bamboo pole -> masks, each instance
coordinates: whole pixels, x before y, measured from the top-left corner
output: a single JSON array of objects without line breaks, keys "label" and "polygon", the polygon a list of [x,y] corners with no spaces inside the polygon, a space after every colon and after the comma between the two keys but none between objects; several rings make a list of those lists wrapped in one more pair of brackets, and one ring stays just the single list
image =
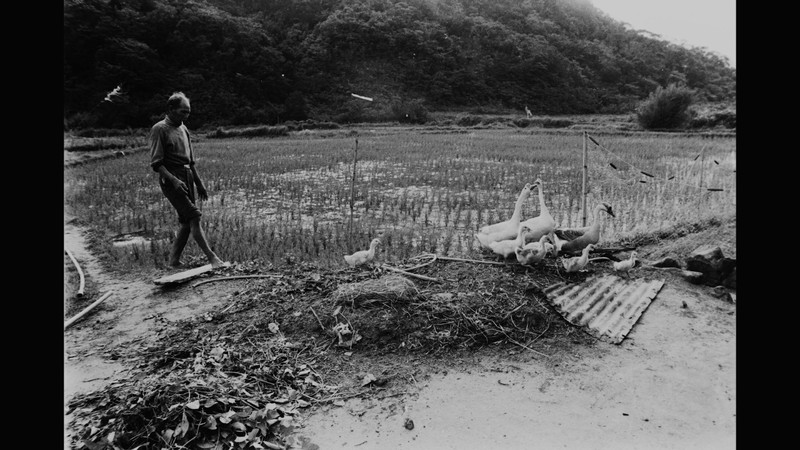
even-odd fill
[{"label": "bamboo pole", "polygon": [[587,182],[588,168],[587,164],[588,154],[588,150],[587,137],[588,133],[584,130],[583,137],[583,158],[582,181],[582,226],[586,227],[587,219],[587,210],[586,206],[587,196]]},{"label": "bamboo pole", "polygon": [[353,163],[353,173],[351,181],[351,190],[350,211],[350,215],[348,227],[348,235],[349,251],[353,251],[352,240],[352,225],[354,205],[354,187],[356,175],[357,155],[358,139],[355,139],[355,143]]},{"label": "bamboo pole", "polygon": [[704,178],[704,173],[705,167],[704,169],[705,150],[706,146],[704,145],[702,146],[700,155],[701,157],[700,180],[699,188],[701,189],[701,192],[699,196],[699,209],[702,209],[704,204],[705,194],[702,189]]},{"label": "bamboo pole", "polygon": [[80,280],[79,289],[77,293],[78,298],[84,296],[85,282],[84,274],[75,257],[73,255],[69,250],[70,249],[65,249],[65,251],[75,266],[79,275]]},{"label": "bamboo pole", "polygon": [[705,156],[704,158],[705,148],[705,144],[701,149],[701,160],[700,179],[700,183],[699,187],[702,188],[703,184],[704,176],[704,162]]},{"label": "bamboo pole", "polygon": [[113,294],[113,291],[109,291],[96,301],[79,313],[74,316],[70,319],[65,322],[64,327],[65,330],[71,325],[84,316],[94,308],[105,300]]}]

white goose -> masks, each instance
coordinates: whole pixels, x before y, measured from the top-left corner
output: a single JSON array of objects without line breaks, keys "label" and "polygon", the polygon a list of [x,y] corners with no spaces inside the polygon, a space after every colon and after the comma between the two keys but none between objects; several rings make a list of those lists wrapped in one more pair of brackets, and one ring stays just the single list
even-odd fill
[{"label": "white goose", "polygon": [[511,218],[505,221],[482,227],[475,236],[483,248],[489,248],[491,242],[513,239],[518,235],[522,205],[529,195],[532,185],[528,182],[521,191],[515,204],[514,211]]},{"label": "white goose", "polygon": [[576,253],[580,251],[590,244],[598,244],[600,236],[600,225],[601,223],[599,218],[600,212],[605,212],[615,218],[611,205],[605,202],[602,202],[595,207],[593,215],[593,221],[591,225],[587,227],[564,229],[554,229],[555,237],[556,254],[561,253]]},{"label": "white goose", "polygon": [[590,251],[594,250],[595,244],[589,244],[585,247],[584,247],[580,256],[569,258],[563,258],[562,263],[565,270],[569,273],[573,272],[577,272],[584,269],[588,264],[589,260],[588,256]]},{"label": "white goose", "polygon": [[496,254],[502,256],[503,258],[507,258],[515,254],[515,250],[523,246],[525,236],[530,230],[526,227],[521,225],[518,229],[517,235],[515,238],[491,242],[488,244],[490,249]]},{"label": "white goose", "polygon": [[520,222],[532,230],[526,237],[526,242],[536,242],[544,236],[555,230],[556,223],[545,204],[542,182],[541,178],[537,178],[533,185],[538,188],[539,206],[539,216]]},{"label": "white goose", "polygon": [[545,241],[552,239],[552,232],[541,237],[539,241],[529,243],[515,249],[516,258],[519,263],[523,265],[532,265],[541,262],[549,252],[553,251],[554,245]]},{"label": "white goose", "polygon": [[369,250],[364,250],[358,251],[350,255],[345,255],[344,258],[347,263],[350,267],[355,267],[374,260],[376,247],[382,243],[377,237],[371,241],[370,245]]},{"label": "white goose", "polygon": [[613,267],[614,271],[626,273],[624,274],[629,277],[629,271],[635,267],[636,263],[637,252],[633,251],[630,255],[629,259],[618,261],[613,262]]}]

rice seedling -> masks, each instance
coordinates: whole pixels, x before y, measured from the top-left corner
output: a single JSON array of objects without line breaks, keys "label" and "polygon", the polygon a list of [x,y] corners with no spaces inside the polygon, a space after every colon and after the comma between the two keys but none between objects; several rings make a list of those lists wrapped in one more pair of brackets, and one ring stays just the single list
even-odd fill
[{"label": "rice seedling", "polygon": [[[201,174],[211,196],[200,204],[206,231],[214,251],[232,261],[259,259],[278,265],[297,260],[316,262],[323,266],[342,266],[342,255],[364,248],[373,237],[383,237],[378,259],[391,264],[426,251],[455,257],[479,251],[473,235],[483,225],[509,219],[522,186],[540,177],[544,182],[544,198],[559,227],[582,226],[582,165],[583,133],[575,131],[550,132],[490,129],[456,133],[421,132],[404,129],[359,130],[357,135],[305,133],[266,139],[250,138],[200,139],[195,143]],[[602,241],[615,241],[645,230],[653,231],[681,223],[736,215],[735,136],[710,139],[695,136],[642,133],[635,135],[603,134],[588,142],[588,189],[585,197],[590,221],[592,207],[602,201],[611,203],[618,217],[603,221]],[[107,246],[117,262],[130,267],[165,266],[169,242],[163,238],[177,228],[177,215],[158,189],[157,174],[149,168],[147,152],[89,165],[65,168],[65,204],[75,216],[108,235],[140,232],[154,242],[131,249]],[[523,219],[538,215],[538,194],[535,189],[523,206]],[[184,254],[200,258],[202,252],[190,242]],[[355,180],[353,176],[353,150],[356,136],[359,141]],[[352,228],[348,231],[352,185]]]}]

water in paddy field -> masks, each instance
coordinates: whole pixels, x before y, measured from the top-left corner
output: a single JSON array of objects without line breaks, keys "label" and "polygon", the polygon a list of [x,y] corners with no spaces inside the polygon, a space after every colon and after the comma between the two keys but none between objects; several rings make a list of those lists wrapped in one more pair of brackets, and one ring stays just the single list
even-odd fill
[{"label": "water in paddy field", "polygon": [[[497,190],[466,191],[422,185],[398,186],[398,175],[403,169],[399,164],[365,161],[358,164],[352,217],[355,222],[367,225],[380,235],[388,233],[407,233],[419,235],[410,239],[411,246],[419,246],[423,232],[430,245],[451,255],[468,252],[479,248],[473,234],[482,226],[511,218],[518,190],[507,189],[499,194]],[[295,191],[274,189],[258,191],[242,189],[212,197],[204,206],[209,215],[229,218],[238,217],[255,226],[286,224],[305,230],[314,230],[318,227],[335,227],[346,228],[351,216],[350,197],[351,164],[341,163],[332,167],[295,171],[267,176],[275,179],[279,185],[293,184]],[[594,207],[602,200],[612,204],[617,217],[600,216],[602,240],[613,240],[630,234],[650,231],[671,225],[683,217],[662,215],[664,209],[676,209],[687,214],[696,209],[697,197],[695,189],[661,183],[644,186],[636,180],[612,181],[592,180],[587,198],[586,226],[592,224]],[[574,194],[575,183],[557,172],[551,180],[545,182],[545,201],[559,227],[584,227],[581,199]],[[539,212],[538,191],[534,188],[523,206],[522,220],[537,216]],[[709,184],[720,180],[727,189],[734,188],[729,181],[710,172],[705,179]],[[682,189],[686,192],[679,198],[670,201],[664,199],[670,189]],[[720,167],[728,167],[735,162],[731,157],[720,159]],[[690,172],[678,179],[679,183],[695,182]],[[339,197],[331,196],[329,191],[332,186],[339,186]]]},{"label": "water in paddy field", "polygon": [[[479,248],[474,236],[480,227],[509,219],[522,186],[542,177],[545,202],[559,227],[583,227],[581,188],[580,137],[543,136],[473,131],[461,137],[403,135],[390,146],[385,135],[362,140],[353,183],[353,160],[342,159],[339,142],[310,143],[300,151],[297,142],[274,146],[289,145],[291,151],[247,152],[255,144],[248,142],[243,154],[250,163],[247,167],[222,164],[214,178],[205,179],[212,196],[200,204],[207,232],[231,249],[246,245],[267,253],[289,241],[301,253],[309,241],[323,250],[338,247],[352,235],[366,241],[374,235],[391,237],[396,251],[402,246],[414,247],[404,254],[432,251],[453,257]],[[694,139],[670,139],[666,145],[678,150],[653,156],[664,144],[653,139],[601,137],[602,143],[637,164],[653,164],[645,168],[656,176],[652,180],[600,151],[593,152],[590,159],[586,207],[586,225],[592,224],[594,206],[602,200],[612,204],[617,217],[601,216],[601,241],[610,241],[636,233],[654,231],[684,221],[694,222],[711,215],[735,214],[735,154],[730,143],[710,144]],[[116,232],[130,235],[113,241],[114,247],[147,250],[150,244],[165,245],[169,239],[152,240],[152,230],[174,231],[174,213],[152,183],[145,183],[133,196],[118,188],[100,202],[80,200],[96,210],[106,201],[123,206],[92,213]],[[536,187],[523,205],[521,221],[537,216],[541,210]],[[84,182],[73,185],[72,190],[98,191]],[[694,160],[691,151],[705,149],[705,157]],[[145,228],[149,234],[131,234]],[[301,170],[281,169],[312,166]],[[709,186],[723,191],[708,192]]]}]

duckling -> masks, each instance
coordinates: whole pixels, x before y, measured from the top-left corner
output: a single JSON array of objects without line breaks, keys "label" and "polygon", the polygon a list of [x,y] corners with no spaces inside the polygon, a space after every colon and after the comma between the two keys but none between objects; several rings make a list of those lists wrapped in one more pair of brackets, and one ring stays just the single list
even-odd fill
[{"label": "duckling", "polygon": [[517,236],[513,239],[502,240],[500,241],[489,242],[488,246],[494,253],[503,257],[503,258],[507,258],[514,254],[516,249],[520,248],[524,243],[525,234],[531,230],[524,226],[519,226]]},{"label": "duckling", "polygon": [[521,210],[523,204],[530,194],[533,184],[526,183],[519,195],[516,201],[514,211],[511,218],[505,221],[482,227],[475,236],[483,248],[489,248],[491,242],[513,239],[517,236],[520,222]]},{"label": "duckling", "polygon": [[526,237],[526,242],[536,242],[543,236],[555,230],[555,221],[545,204],[543,189],[543,181],[538,177],[533,184],[538,188],[539,206],[540,211],[539,216],[521,222],[531,229],[531,231]]},{"label": "duckling", "polygon": [[568,273],[581,271],[588,265],[589,260],[588,256],[590,251],[591,251],[595,248],[595,244],[589,244],[583,248],[581,256],[574,257],[562,259],[562,263],[564,268]]},{"label": "duckling", "polygon": [[539,241],[526,244],[515,249],[516,258],[519,263],[523,265],[532,265],[541,262],[545,257],[554,247],[552,244],[545,242],[551,238],[551,234],[546,234],[541,237]]},{"label": "duckling", "polygon": [[377,246],[381,244],[380,239],[376,238],[371,241],[370,245],[369,250],[364,250],[358,251],[350,255],[345,255],[344,258],[347,263],[350,267],[355,267],[369,262],[373,260],[375,256],[375,251]]},{"label": "duckling", "polygon": [[615,215],[610,204],[605,202],[602,202],[594,208],[593,220],[592,224],[588,227],[565,229],[555,229],[554,232],[556,237],[555,244],[558,253],[576,253],[580,251],[590,244],[598,244],[600,237],[600,225],[599,212],[605,212],[615,218]]},{"label": "duckling", "polygon": [[629,278],[629,271],[635,267],[636,263],[637,252],[633,251],[630,255],[629,259],[618,261],[613,262],[613,267],[614,271],[620,271],[624,273]]}]

